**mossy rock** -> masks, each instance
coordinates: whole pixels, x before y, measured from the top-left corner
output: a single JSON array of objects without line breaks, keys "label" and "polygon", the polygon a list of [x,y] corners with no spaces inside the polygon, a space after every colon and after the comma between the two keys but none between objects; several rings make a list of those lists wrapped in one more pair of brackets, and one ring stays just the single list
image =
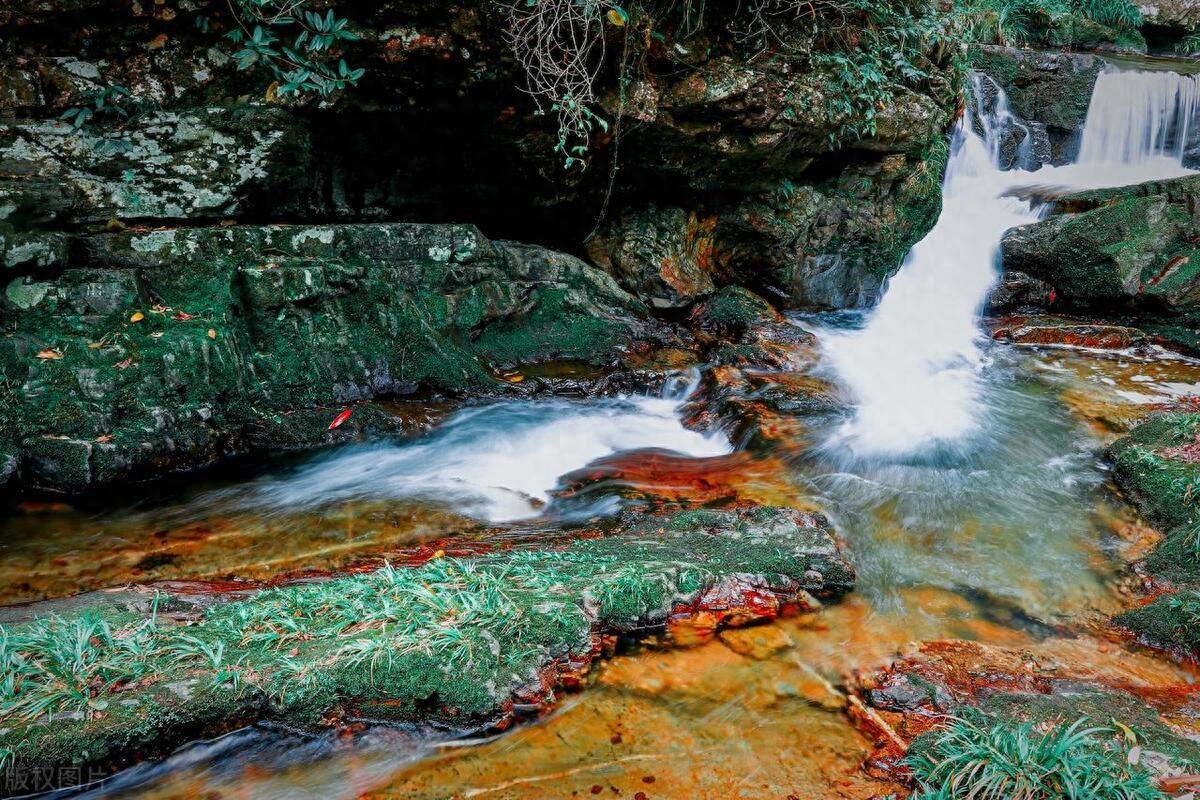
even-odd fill
[{"label": "mossy rock", "polygon": [[1004,269],[1022,272],[1051,283],[1064,302],[1080,306],[1125,307],[1180,313],[1200,310],[1200,251],[1195,243],[1200,230],[1196,201],[1200,195],[1200,180],[1186,178],[1175,181],[1159,181],[1122,189],[1084,192],[1059,198],[1056,203],[1061,212],[1037,223],[1016,228],[1006,233],[1002,245]]},{"label": "mossy rock", "polygon": [[[662,518],[631,514],[600,538],[584,538],[554,550],[512,550],[468,559],[442,558],[417,567],[281,587],[184,615],[189,624],[172,621],[169,600],[157,599],[152,623],[145,610],[111,606],[5,626],[7,653],[22,654],[4,665],[21,673],[1,700],[9,709],[0,745],[13,756],[3,767],[10,779],[49,767],[121,765],[134,756],[158,755],[184,740],[265,718],[309,729],[343,714],[400,720],[494,721],[508,713],[513,695],[547,702],[554,685],[546,677],[555,664],[585,664],[597,655],[594,637],[602,632],[637,637],[663,630],[669,619],[702,610],[729,624],[777,613],[780,602],[805,602],[807,596],[838,596],[852,587],[853,573],[841,556],[823,516],[761,507],[750,511],[686,511]],[[74,678],[102,687],[89,698],[80,701],[19,665],[48,658],[79,635],[85,630],[83,661]]]},{"label": "mossy rock", "polygon": [[80,242],[81,257],[89,266],[74,266],[51,278],[36,271],[10,279],[1,302],[4,335],[0,340],[0,372],[15,391],[0,413],[11,439],[24,448],[31,485],[70,491],[165,470],[198,466],[250,448],[247,429],[260,430],[285,413],[435,392],[456,394],[506,391],[508,384],[493,377],[497,368],[553,360],[572,360],[600,366],[618,365],[625,351],[665,338],[645,306],[619,288],[608,275],[570,256],[536,247],[489,241],[470,225],[379,224],[373,225],[214,227],[98,235]]}]

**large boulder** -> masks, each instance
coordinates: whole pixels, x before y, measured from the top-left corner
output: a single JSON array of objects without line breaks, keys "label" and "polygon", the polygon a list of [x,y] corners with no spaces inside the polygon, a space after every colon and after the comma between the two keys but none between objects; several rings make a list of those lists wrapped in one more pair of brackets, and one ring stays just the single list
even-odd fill
[{"label": "large boulder", "polygon": [[242,226],[174,229],[93,236],[79,243],[79,259],[57,274],[28,273],[9,278],[0,305],[0,364],[6,388],[4,434],[19,450],[27,483],[48,489],[77,490],[146,472],[191,467],[247,449],[247,428],[273,425],[286,412],[424,392],[490,392],[507,386],[493,372],[533,360],[568,359],[607,365],[637,343],[658,336],[644,306],[619,288],[608,275],[570,256],[536,247],[489,241],[470,225],[381,224],[336,226]]},{"label": "large boulder", "polygon": [[1145,309],[1184,312],[1200,311],[1200,205],[1200,176],[1069,195],[1058,200],[1059,213],[1037,223],[1012,229],[1004,237],[1002,247],[1004,268],[1033,276],[1054,285],[1058,297],[1070,305],[1110,307],[1133,306]]},{"label": "large boulder", "polygon": [[627,289],[656,308],[679,308],[713,292],[715,270],[713,237],[715,218],[699,218],[678,208],[660,209],[652,206],[639,213],[628,213],[589,243],[589,254],[595,262],[609,272]]},{"label": "large boulder", "polygon": [[[1079,134],[1085,122],[1096,78],[1104,67],[1104,61],[1096,55],[1088,54],[1038,51],[996,46],[973,46],[968,53],[972,67],[983,73],[1004,91],[1012,110],[1033,139],[1034,150],[1039,152],[1041,163],[1063,164],[1072,161],[1077,151]],[[1044,139],[1046,148],[1038,146]]]}]

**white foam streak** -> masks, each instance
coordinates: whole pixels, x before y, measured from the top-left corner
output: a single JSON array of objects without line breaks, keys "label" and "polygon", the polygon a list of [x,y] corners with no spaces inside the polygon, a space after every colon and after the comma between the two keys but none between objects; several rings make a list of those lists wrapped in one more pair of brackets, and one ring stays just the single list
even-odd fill
[{"label": "white foam streak", "polygon": [[[975,107],[968,110],[955,132],[943,187],[943,211],[931,232],[912,249],[862,331],[822,333],[824,351],[835,372],[856,402],[855,415],[835,433],[832,443],[856,454],[907,454],[946,444],[959,445],[983,424],[978,372],[983,367],[977,318],[982,304],[998,273],[999,244],[1006,230],[1038,220],[1040,210],[1010,194],[1020,188],[1038,184],[1080,189],[1116,186],[1189,174],[1181,163],[1189,124],[1196,110],[1196,80],[1168,73],[1103,73],[1083,135],[1082,156],[1075,165],[1002,171],[1000,150],[1016,124],[1002,91],[995,87],[995,108],[983,110],[983,76],[975,76]],[[1028,164],[1028,155],[1018,151],[1016,164]]]},{"label": "white foam streak", "polygon": [[669,393],[661,397],[635,396],[602,399],[586,403],[561,400],[502,402],[458,412],[427,439],[409,443],[356,448],[312,464],[290,478],[263,481],[252,492],[245,504],[261,512],[290,511],[360,498],[379,499],[420,499],[450,504],[454,511],[498,523],[535,516],[548,500],[560,477],[595,460],[627,449],[658,448],[696,457],[716,456],[730,451],[729,441],[721,434],[704,434],[684,427],[679,418],[680,406],[694,384]]}]

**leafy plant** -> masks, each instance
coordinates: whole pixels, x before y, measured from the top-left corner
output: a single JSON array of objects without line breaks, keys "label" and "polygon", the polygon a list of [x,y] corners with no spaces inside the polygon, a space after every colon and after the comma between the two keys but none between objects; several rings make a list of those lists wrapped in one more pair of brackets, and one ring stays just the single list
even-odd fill
[{"label": "leafy plant", "polygon": [[361,38],[348,27],[348,20],[336,16],[331,8],[323,14],[303,8],[303,0],[237,0],[231,5],[238,27],[227,34],[228,39],[241,47],[233,54],[238,68],[245,71],[259,65],[267,67],[279,82],[278,93],[291,96],[313,91],[323,97],[356,84],[366,71],[362,68],[351,68],[338,54],[342,43],[355,41]]},{"label": "leafy plant", "polygon": [[1194,651],[1200,650],[1200,591],[1192,590],[1187,590],[1168,596],[1165,601],[1169,609],[1174,612],[1174,618],[1178,620],[1173,633],[1177,642]]},{"label": "leafy plant", "polygon": [[95,119],[104,118],[116,118],[125,119],[131,116],[131,112],[125,105],[124,101],[132,96],[130,90],[123,86],[113,85],[96,90],[90,94],[85,105],[70,108],[61,115],[61,119],[71,123],[74,132],[78,132]]},{"label": "leafy plant", "polygon": [[1107,727],[1088,727],[1086,718],[1067,725],[1059,723],[1040,733],[1032,724],[997,720],[973,711],[919,741],[904,762],[911,769],[918,788],[912,800],[1128,800],[1161,800],[1149,772],[1138,764],[1125,730]]},{"label": "leafy plant", "polygon": [[1021,45],[1050,34],[1056,25],[1074,15],[1122,31],[1135,30],[1142,22],[1141,11],[1129,0],[958,0],[954,12],[964,33],[970,41],[1008,45]]}]

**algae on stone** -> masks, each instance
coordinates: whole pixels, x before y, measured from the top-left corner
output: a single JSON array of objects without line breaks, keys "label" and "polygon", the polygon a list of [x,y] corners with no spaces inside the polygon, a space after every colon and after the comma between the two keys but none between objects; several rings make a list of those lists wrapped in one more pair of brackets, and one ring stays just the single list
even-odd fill
[{"label": "algae on stone", "polygon": [[11,775],[46,766],[113,764],[136,752],[160,752],[174,743],[259,718],[274,718],[305,727],[337,715],[398,719],[425,717],[492,720],[507,713],[514,693],[544,698],[554,687],[545,670],[569,662],[587,663],[595,654],[597,633],[641,636],[661,630],[672,616],[701,610],[752,619],[783,601],[842,594],[854,579],[821,516],[774,508],[738,512],[688,511],[661,518],[630,515],[609,534],[546,550],[517,549],[471,558],[438,558],[423,565],[277,588],[194,612],[157,596],[141,614],[117,606],[0,627],[0,658],[10,679],[2,688],[0,745],[13,757],[3,763]]}]

